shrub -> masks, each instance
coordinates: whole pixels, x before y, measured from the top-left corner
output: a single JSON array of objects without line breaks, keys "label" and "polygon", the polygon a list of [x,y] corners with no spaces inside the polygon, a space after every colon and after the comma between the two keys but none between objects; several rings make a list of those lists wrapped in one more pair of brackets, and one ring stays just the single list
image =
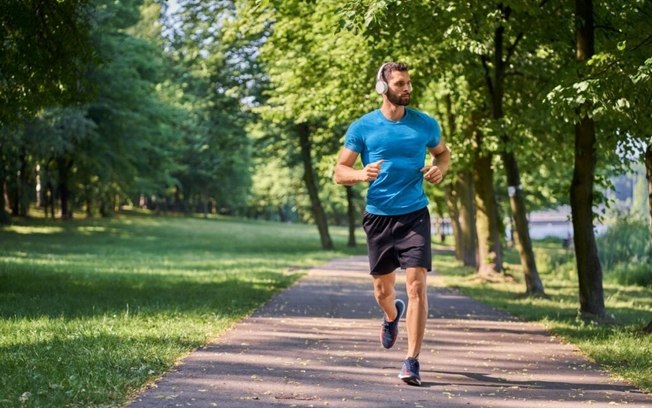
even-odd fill
[{"label": "shrub", "polygon": [[572,252],[564,250],[560,251],[552,251],[547,248],[534,248],[535,260],[538,270],[542,273],[551,273],[561,269],[565,270],[574,268],[574,256]]},{"label": "shrub", "polygon": [[637,220],[622,218],[597,239],[597,243],[600,260],[605,273],[605,278],[624,284],[634,284],[644,286],[650,285],[652,278],[652,267],[648,265],[652,262],[652,242],[649,229],[646,223]]},{"label": "shrub", "polygon": [[621,285],[627,285],[625,286],[635,285],[645,287],[652,287],[652,266],[648,264],[621,264],[623,263],[617,265],[606,274],[605,277],[608,281],[612,281]]}]

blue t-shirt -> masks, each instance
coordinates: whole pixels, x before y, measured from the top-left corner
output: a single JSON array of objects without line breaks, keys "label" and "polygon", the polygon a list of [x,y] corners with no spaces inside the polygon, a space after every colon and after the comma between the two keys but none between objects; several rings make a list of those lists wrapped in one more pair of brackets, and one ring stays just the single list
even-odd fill
[{"label": "blue t-shirt", "polygon": [[428,203],[423,187],[423,175],[420,170],[424,167],[425,162],[426,148],[432,148],[440,144],[441,130],[437,121],[424,113],[406,107],[404,117],[397,121],[392,121],[385,118],[379,108],[363,116],[351,124],[346,134],[344,147],[361,155],[363,166],[384,159],[377,179],[371,182],[368,189],[366,211],[378,215],[402,215],[424,208]]}]

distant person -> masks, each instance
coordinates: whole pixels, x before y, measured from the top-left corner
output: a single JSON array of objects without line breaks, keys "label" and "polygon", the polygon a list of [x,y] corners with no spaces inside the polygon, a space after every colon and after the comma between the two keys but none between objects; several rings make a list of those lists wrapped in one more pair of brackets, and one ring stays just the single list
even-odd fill
[{"label": "distant person", "polygon": [[569,231],[566,238],[562,240],[562,247],[567,250],[571,248],[572,241],[572,237]]},{"label": "distant person", "polygon": [[[418,360],[424,336],[428,310],[426,276],[432,267],[431,252],[431,225],[423,181],[440,184],[449,166],[450,153],[442,141],[440,126],[436,120],[417,110],[408,107],[412,90],[408,67],[405,63],[389,62],[381,65],[376,77],[376,90],[384,99],[380,108],[364,115],[351,124],[346,133],[344,146],[341,151],[335,169],[335,180],[338,184],[351,185],[361,182],[369,182],[366,207],[363,216],[363,227],[367,235],[370,270],[373,280],[375,299],[385,314],[380,334],[382,346],[388,349],[394,345],[398,336],[398,323],[405,310],[405,303],[395,296],[396,268],[405,269],[408,300],[406,321],[408,342],[407,353],[398,377],[410,385],[421,385]],[[360,155],[364,168],[358,170],[353,167]],[[432,157],[432,165],[425,165],[426,152]]]}]

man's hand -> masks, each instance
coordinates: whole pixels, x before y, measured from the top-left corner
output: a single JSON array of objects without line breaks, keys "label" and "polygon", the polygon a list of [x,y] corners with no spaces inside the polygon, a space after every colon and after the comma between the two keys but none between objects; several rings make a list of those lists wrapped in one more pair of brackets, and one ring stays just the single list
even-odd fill
[{"label": "man's hand", "polygon": [[429,182],[433,184],[439,184],[443,179],[443,174],[441,170],[438,166],[434,165],[432,166],[427,166],[423,167],[420,171],[424,174],[424,179]]},{"label": "man's hand", "polygon": [[362,174],[362,181],[370,182],[371,181],[376,180],[380,172],[381,167],[383,160],[378,161],[367,165],[361,170]]}]

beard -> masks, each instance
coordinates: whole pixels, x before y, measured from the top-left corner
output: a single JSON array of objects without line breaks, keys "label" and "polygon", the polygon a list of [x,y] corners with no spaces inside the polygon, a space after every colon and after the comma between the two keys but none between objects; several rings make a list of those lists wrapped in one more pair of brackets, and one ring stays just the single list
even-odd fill
[{"label": "beard", "polygon": [[410,100],[410,93],[400,95],[391,91],[392,90],[388,90],[387,93],[388,100],[395,105],[402,106],[406,106],[409,104]]}]

